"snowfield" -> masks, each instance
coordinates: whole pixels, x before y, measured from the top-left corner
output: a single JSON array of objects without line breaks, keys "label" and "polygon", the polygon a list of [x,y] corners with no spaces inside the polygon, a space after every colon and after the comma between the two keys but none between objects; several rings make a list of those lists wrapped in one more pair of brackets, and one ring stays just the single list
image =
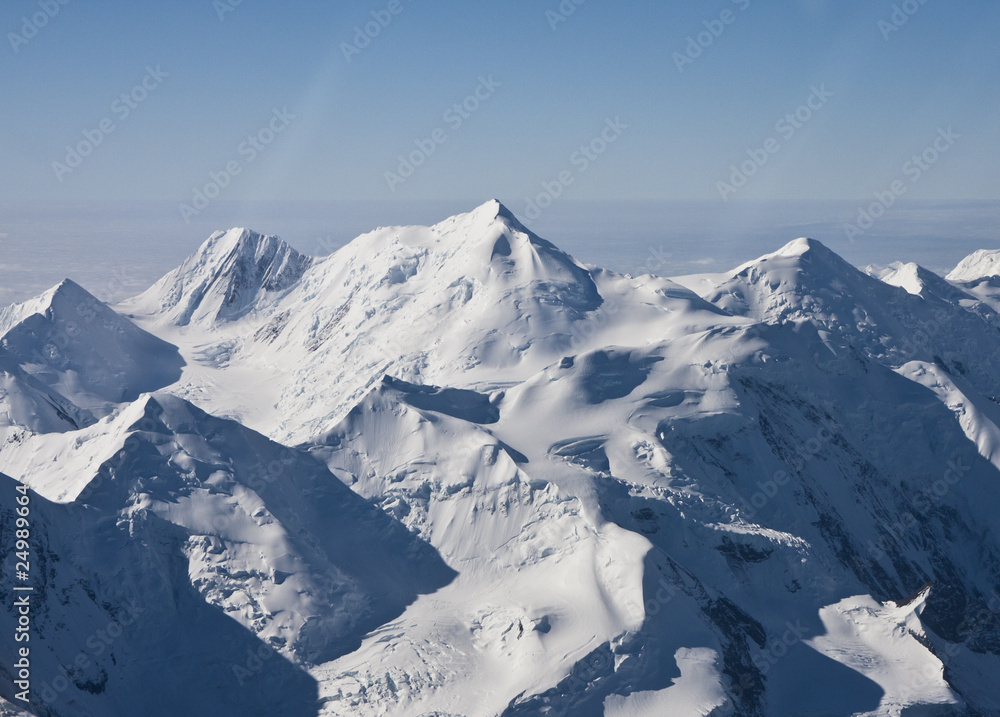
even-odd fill
[{"label": "snowfield", "polygon": [[[386,227],[364,235],[326,258],[305,257],[277,238],[240,228],[214,234],[185,262],[138,296],[110,308],[69,280],[29,302],[0,309],[0,551],[14,555],[15,487],[26,484],[32,495],[32,703],[15,701],[12,641],[0,664],[0,715],[102,716],[251,715],[329,716],[892,717],[1000,715],[1000,267],[997,251],[976,252],[943,278],[913,263],[858,270],[815,240],[800,239],[722,275],[631,277],[582,264],[529,230],[496,200],[430,227]],[[17,618],[11,580],[4,579],[0,634],[13,634]]]}]

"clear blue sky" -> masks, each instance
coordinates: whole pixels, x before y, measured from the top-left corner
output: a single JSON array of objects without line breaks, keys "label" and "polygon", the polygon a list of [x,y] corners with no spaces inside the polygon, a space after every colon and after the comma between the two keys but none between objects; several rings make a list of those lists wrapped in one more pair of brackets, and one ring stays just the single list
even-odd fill
[{"label": "clear blue sky", "polygon": [[[560,0],[398,0],[400,11],[361,52],[345,58],[344,47],[375,13],[387,13],[392,0],[357,2],[243,0],[220,19],[220,7],[236,0],[175,0],[167,4],[71,0],[43,24],[32,20],[58,0],[5,0],[0,9],[3,149],[0,194],[4,199],[54,201],[125,199],[192,201],[192,192],[233,161],[240,172],[221,193],[224,200],[469,199],[501,198],[516,210],[562,172],[573,181],[562,192],[571,199],[719,199],[719,183],[771,137],[779,147],[731,199],[867,199],[901,176],[912,199],[997,199],[1000,185],[1000,2],[825,0],[678,2],[586,0],[553,29]],[[438,127],[445,140],[406,181],[390,189],[386,175]],[[90,155],[58,182],[53,162],[66,162],[66,144],[78,144],[106,118],[115,125]],[[904,162],[932,146],[940,128],[959,135],[918,180],[903,173]],[[814,86],[831,94],[789,138],[775,128],[780,119],[807,101]],[[444,114],[476,89],[481,76],[499,83],[458,128]],[[723,16],[730,21],[693,62],[678,71],[677,56],[697,34]],[[628,126],[585,168],[576,151],[616,118]],[[262,130],[283,107],[296,117],[251,159],[244,140]],[[144,80],[147,66],[167,72],[125,118],[118,98]],[[894,5],[917,10],[889,33]]]}]

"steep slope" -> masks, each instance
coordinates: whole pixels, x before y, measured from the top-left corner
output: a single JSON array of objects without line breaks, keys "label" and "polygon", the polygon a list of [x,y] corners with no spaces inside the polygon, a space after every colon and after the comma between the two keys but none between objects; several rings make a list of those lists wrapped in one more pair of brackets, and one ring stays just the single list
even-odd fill
[{"label": "steep slope", "polygon": [[348,476],[353,488],[424,537],[460,575],[451,585],[413,604],[397,622],[368,636],[358,651],[313,671],[329,700],[322,714],[424,713],[497,714],[514,695],[542,690],[595,647],[641,625],[641,578],[648,541],[611,524],[597,522],[580,500],[532,474],[519,455],[490,434],[489,425],[498,419],[488,397],[407,384],[388,378],[311,450],[336,472]]},{"label": "steep slope", "polygon": [[184,361],[174,346],[137,327],[70,280],[65,281],[29,302],[0,309],[0,345],[10,359],[39,381],[81,408],[105,415],[113,404],[134,400],[142,392],[159,389],[176,381],[180,376]]},{"label": "steep slope", "polygon": [[963,259],[957,267],[947,275],[946,279],[959,289],[973,296],[996,311],[1000,313],[1000,250],[980,250]]},{"label": "steep slope", "polygon": [[[349,652],[367,631],[397,616],[420,593],[438,589],[453,577],[434,551],[355,494],[313,460],[231,422],[216,419],[172,396],[145,396],[116,415],[70,436],[34,436],[0,453],[4,473],[19,476],[38,494],[35,523],[38,590],[47,596],[66,595],[37,619],[35,639],[39,674],[58,675],[57,665],[70,665],[92,630],[126,605],[137,604],[143,616],[84,677],[57,691],[56,714],[315,714],[316,687],[305,671],[309,665]],[[14,502],[4,499],[5,525],[11,524]],[[0,622],[17,620],[9,602]],[[10,699],[9,685],[0,684],[0,694]],[[149,702],[149,694],[162,694],[160,703]]]},{"label": "steep slope", "polygon": [[216,232],[201,247],[179,267],[166,275],[145,292],[121,305],[123,311],[157,315],[179,326],[233,321],[253,311],[262,309],[278,295],[299,280],[314,260],[300,254],[277,237],[261,235],[246,229],[235,228],[225,232]]},{"label": "steep slope", "polygon": [[770,324],[811,324],[822,331],[830,353],[846,361],[852,352],[859,352],[893,368],[912,360],[938,363],[951,373],[961,375],[973,382],[984,396],[1000,396],[1000,364],[995,347],[1000,336],[1000,322],[992,310],[979,303],[970,310],[953,302],[955,296],[932,281],[930,290],[925,283],[919,296],[870,276],[852,266],[814,239],[797,239],[778,251],[736,268],[730,278],[704,297],[727,311]]},{"label": "steep slope", "polygon": [[[179,328],[173,311],[136,314],[136,320],[184,348],[192,368],[175,391],[217,414],[234,416],[280,441],[301,442],[335,425],[387,373],[407,381],[471,388],[517,382],[569,352],[641,335],[662,337],[723,323],[741,324],[680,286],[656,277],[629,278],[584,266],[525,228],[497,201],[430,227],[391,227],[363,235],[329,257],[315,262],[285,294],[236,322],[216,322],[211,333],[196,327]],[[235,404],[236,390],[213,390],[236,374],[265,388],[268,397],[257,405]],[[159,284],[143,295],[143,305],[159,306],[167,301],[148,299],[162,288]],[[224,269],[214,265],[212,275]]]},{"label": "steep slope", "polygon": [[[150,615],[59,689],[54,714],[141,714],[144,684],[164,714],[461,715],[465,717],[601,716],[894,717],[1000,715],[1000,409],[1000,329],[990,308],[916,265],[895,265],[877,278],[859,271],[817,242],[802,239],[733,271],[704,299],[668,279],[623,276],[581,264],[529,231],[496,201],[430,227],[391,227],[365,235],[327,259],[299,262],[275,240],[241,231],[215,235],[194,257],[128,306],[138,323],[179,347],[188,364],[167,393],[142,397],[92,425],[47,433],[22,431],[0,451],[0,469],[40,491],[38,520],[52,622],[43,624],[39,674],[53,675],[114,611],[134,598]],[[205,413],[205,409],[239,419],[271,437]],[[0,632],[13,627],[10,609],[0,612]],[[0,672],[0,698],[12,694]]]},{"label": "steep slope", "polygon": [[91,424],[96,420],[89,412],[77,407],[24,371],[4,350],[0,347],[0,445],[9,440],[19,440],[23,429],[35,433],[63,432]]},{"label": "steep slope", "polygon": [[[182,531],[149,513],[126,516],[118,526],[114,517],[83,506],[55,504],[31,492],[31,580],[17,585],[30,587],[30,714],[51,716],[216,714],[225,716],[280,714],[302,717],[315,714],[316,684],[304,673],[219,610],[206,603],[189,582],[183,548],[186,538]],[[13,559],[15,543],[14,516],[17,482],[0,473],[0,512],[3,518],[0,546]],[[14,698],[11,647],[4,646],[0,683],[0,701],[25,706]],[[19,614],[7,581],[0,625],[6,634],[13,635]],[[246,669],[249,679],[232,668],[245,666],[256,655],[262,655]]]},{"label": "steep slope", "polygon": [[[608,349],[567,358],[514,388],[480,397],[387,380],[312,449],[360,492],[422,534],[463,575],[433,600],[415,603],[391,630],[375,632],[357,652],[314,670],[329,701],[323,715],[443,713],[533,715],[645,714],[636,705],[676,704],[692,650],[699,655],[699,685],[687,685],[688,699],[737,714],[830,714],[832,709],[898,715],[921,706],[960,707],[975,682],[941,675],[953,655],[970,653],[1000,671],[994,644],[1000,628],[987,609],[1000,567],[992,507],[1000,498],[996,472],[936,395],[876,363],[819,365],[812,358],[824,343],[814,330],[765,327],[736,334],[721,332],[639,350]],[[492,687],[489,698],[470,686],[489,677]],[[917,601],[906,597],[933,580],[936,584]],[[514,501],[510,490],[519,482],[532,486]],[[919,666],[930,675],[913,682],[907,672]],[[553,590],[565,580],[574,586],[571,597]],[[604,547],[593,554],[583,547],[596,538]],[[633,576],[637,562],[643,565],[641,589]]]},{"label": "steep slope", "polygon": [[959,305],[969,305],[975,302],[975,298],[936,274],[915,263],[894,262],[884,269],[877,271],[872,267],[865,268],[866,273],[879,279],[888,284],[905,289],[908,293],[919,296],[926,296],[930,294]]}]

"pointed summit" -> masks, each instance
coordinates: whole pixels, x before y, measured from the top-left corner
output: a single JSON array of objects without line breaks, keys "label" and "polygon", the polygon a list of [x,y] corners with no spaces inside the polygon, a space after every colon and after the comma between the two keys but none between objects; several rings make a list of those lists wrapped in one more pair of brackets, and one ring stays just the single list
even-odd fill
[{"label": "pointed summit", "polygon": [[727,311],[770,323],[778,323],[796,316],[813,315],[820,304],[839,305],[847,298],[872,290],[888,295],[894,290],[860,271],[816,239],[800,238],[788,243],[776,252],[769,253],[736,268],[730,278],[705,297]]},{"label": "pointed summit", "polygon": [[976,298],[951,284],[940,276],[915,263],[894,262],[885,268],[880,270],[870,267],[865,271],[888,284],[903,288],[913,295],[922,296],[935,295],[943,299],[957,304],[964,301],[973,302]]},{"label": "pointed summit", "polygon": [[276,236],[262,235],[245,228],[233,228],[226,232],[216,232],[176,269],[166,275],[144,293],[123,303],[122,308],[133,313],[157,317],[179,326],[195,323],[209,324],[232,321],[272,301],[299,280],[313,262],[312,258],[301,254]]},{"label": "pointed summit", "polygon": [[441,234],[457,237],[461,236],[464,240],[474,240],[483,238],[488,234],[491,227],[498,226],[523,235],[527,239],[541,241],[536,235],[523,225],[511,211],[497,199],[491,199],[468,212],[450,217],[432,226],[431,229],[436,230]]},{"label": "pointed summit", "polygon": [[471,214],[484,216],[494,220],[500,220],[512,226],[518,230],[530,233],[524,226],[511,210],[506,207],[500,200],[494,198],[481,205],[472,211]]},{"label": "pointed summit", "polygon": [[896,367],[915,360],[951,366],[988,395],[996,393],[991,376],[995,370],[984,337],[995,333],[992,316],[969,308],[955,300],[969,298],[917,265],[895,267],[898,284],[862,272],[816,240],[798,239],[773,252],[743,265],[705,298],[728,312],[773,325],[812,325],[821,332],[829,348],[838,356],[860,352],[881,364]]},{"label": "pointed summit", "polygon": [[139,328],[68,278],[34,299],[0,310],[0,345],[16,363],[47,386],[81,408],[94,410],[99,415],[105,413],[111,404],[132,400],[142,392],[162,388],[179,378],[184,361],[175,347]]},{"label": "pointed summit", "polygon": [[57,311],[75,311],[81,314],[98,314],[111,310],[79,285],[67,278],[36,297],[20,303],[0,308],[0,335],[4,334],[14,326],[35,314],[50,316]]},{"label": "pointed summit", "polygon": [[854,267],[820,241],[806,237],[801,237],[789,242],[776,251],[762,256],[755,260],[746,263],[736,270],[737,272],[746,267],[765,262],[774,262],[780,258],[798,259],[790,264],[803,268],[818,261],[838,266],[840,271],[846,268],[854,269]]},{"label": "pointed summit", "polygon": [[429,228],[441,242],[463,247],[463,252],[471,257],[476,266],[471,268],[478,274],[487,267],[495,279],[524,283],[534,281],[540,282],[563,281],[581,284],[589,288],[592,282],[588,269],[574,258],[551,243],[541,238],[522,224],[512,212],[497,199],[491,199],[468,213],[453,216]]}]

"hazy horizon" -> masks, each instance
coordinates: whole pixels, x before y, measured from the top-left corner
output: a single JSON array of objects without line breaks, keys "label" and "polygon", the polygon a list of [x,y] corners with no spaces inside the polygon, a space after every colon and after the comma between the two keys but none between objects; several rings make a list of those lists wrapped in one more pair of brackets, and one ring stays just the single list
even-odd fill
[{"label": "hazy horizon", "polygon": [[[585,202],[564,199],[532,219],[517,202],[504,202],[529,228],[583,262],[622,272],[651,273],[667,276],[726,271],[803,235],[818,239],[857,266],[913,261],[944,274],[973,250],[1000,246],[995,228],[1000,225],[1000,202],[908,202],[892,207],[861,236],[850,238],[844,226],[857,223],[863,205],[833,202],[749,202],[727,205],[709,202]],[[242,226],[281,237],[301,252],[321,257],[378,226],[436,223],[453,214],[470,210],[490,197],[477,200],[330,202],[220,202],[190,224],[177,221],[173,202],[0,202],[0,305],[26,300],[66,278],[74,279],[102,300],[116,300],[142,291],[196,249],[213,231]]]}]

